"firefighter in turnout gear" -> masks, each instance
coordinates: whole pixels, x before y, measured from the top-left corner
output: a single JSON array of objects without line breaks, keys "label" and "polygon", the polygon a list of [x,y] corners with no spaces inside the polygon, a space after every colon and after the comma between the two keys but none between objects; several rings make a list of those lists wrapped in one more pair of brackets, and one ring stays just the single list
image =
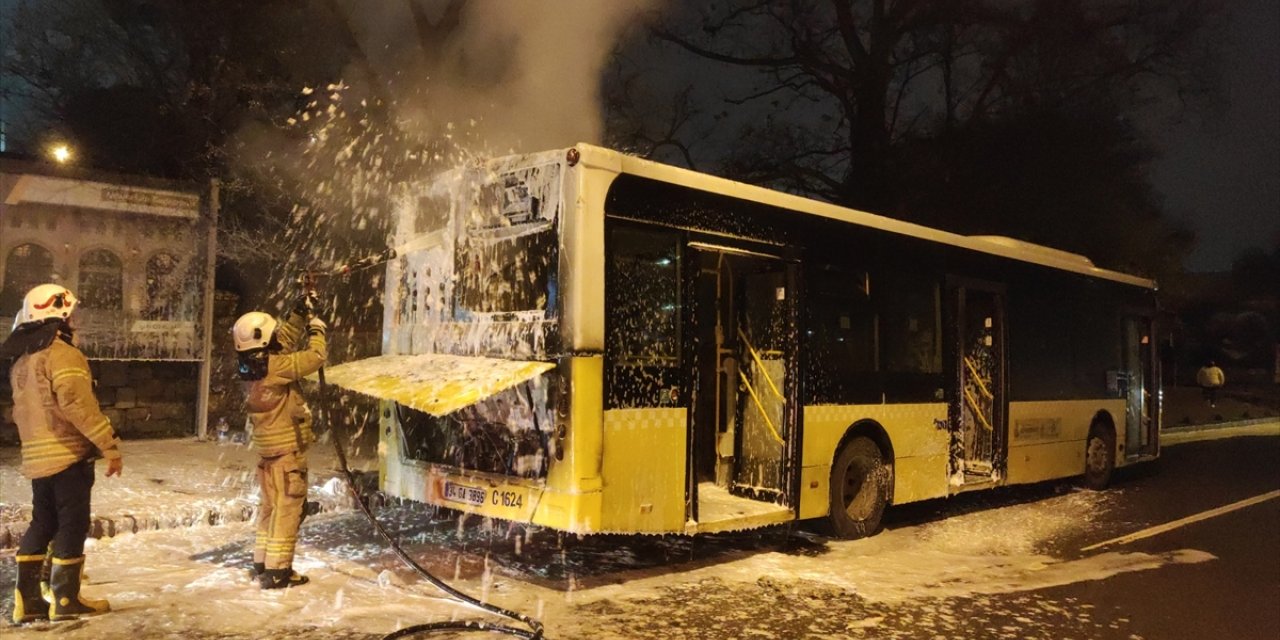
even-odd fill
[{"label": "firefighter in turnout gear", "polygon": [[[120,475],[123,465],[118,438],[95,397],[88,359],[74,344],[73,315],[79,300],[62,285],[46,284],[34,287],[25,296],[11,335],[0,346],[0,360],[14,360],[9,378],[13,392],[13,417],[21,439],[22,474],[31,480],[33,501],[32,521],[16,549],[17,580],[15,585],[13,619],[17,624],[45,619],[64,620],[110,611],[107,600],[90,600],[81,596],[85,542],[90,526],[90,497],[95,478],[95,462],[99,457],[107,460],[106,476]],[[42,573],[48,552],[50,563],[48,577],[49,601],[41,596]]]},{"label": "firefighter in turnout gear", "polygon": [[[311,316],[312,296],[303,297],[282,323],[266,313],[250,312],[240,317],[232,329],[239,361],[238,374],[244,384],[248,413],[253,429],[252,440],[261,458],[257,468],[260,496],[252,569],[264,589],[282,588],[304,584],[309,580],[293,571],[292,562],[308,489],[306,451],[313,440],[311,412],[301,393],[300,380],[320,370],[326,359],[325,322]],[[296,344],[305,331],[305,344]]]}]

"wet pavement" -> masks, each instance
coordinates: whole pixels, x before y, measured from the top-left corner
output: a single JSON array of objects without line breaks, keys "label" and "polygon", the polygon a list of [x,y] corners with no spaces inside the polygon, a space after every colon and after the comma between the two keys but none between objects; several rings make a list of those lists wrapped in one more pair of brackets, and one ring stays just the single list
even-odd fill
[{"label": "wet pavement", "polygon": [[[834,541],[806,524],[740,533],[702,536],[578,536],[471,517],[410,502],[381,505],[376,513],[411,556],[430,571],[468,591],[543,619],[549,638],[927,638],[1097,638],[1105,640],[1224,637],[1269,640],[1280,635],[1280,535],[1280,499],[1125,547],[1086,553],[1087,545],[1280,488],[1280,438],[1273,435],[1195,442],[1166,448],[1160,463],[1121,472],[1113,489],[1100,493],[1081,491],[1071,480],[1000,489],[891,509],[884,532],[868,540]],[[302,592],[298,595],[339,601],[358,586],[385,583],[386,599],[431,591],[375,535],[361,513],[348,511],[318,515],[305,523],[300,547],[341,576],[337,590]],[[261,633],[214,631],[191,622],[157,627],[136,622],[134,637],[220,639],[269,637],[345,640],[383,637],[365,626],[333,623],[315,614]],[[193,545],[194,575],[248,567],[251,530],[244,524],[191,529],[204,535],[225,529],[227,537]],[[99,620],[7,630],[17,639],[53,632],[65,638],[98,638]],[[0,611],[11,610],[13,563],[0,563]],[[93,588],[113,591],[132,579],[130,575],[94,577]],[[225,592],[229,600],[260,597],[248,581]],[[447,617],[491,619],[468,608],[446,606]],[[425,610],[396,620],[398,625],[441,618]],[[938,547],[951,552],[917,566],[911,560]],[[484,637],[446,633],[429,637]],[[193,606],[182,599],[166,607]]]}]

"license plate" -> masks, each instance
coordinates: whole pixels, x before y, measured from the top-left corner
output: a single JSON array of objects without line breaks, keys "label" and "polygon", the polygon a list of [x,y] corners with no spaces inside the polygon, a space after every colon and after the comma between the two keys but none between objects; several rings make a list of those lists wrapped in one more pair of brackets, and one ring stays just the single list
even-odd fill
[{"label": "license plate", "polygon": [[443,497],[447,500],[475,505],[481,505],[485,503],[487,491],[483,488],[453,483],[454,482],[446,482],[444,486]]}]

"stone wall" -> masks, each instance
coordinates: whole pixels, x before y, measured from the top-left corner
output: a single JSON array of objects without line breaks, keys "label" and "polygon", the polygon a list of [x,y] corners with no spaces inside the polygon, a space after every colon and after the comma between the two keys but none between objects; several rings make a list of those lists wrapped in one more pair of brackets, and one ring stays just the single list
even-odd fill
[{"label": "stone wall", "polygon": [[[103,410],[122,439],[190,436],[196,433],[195,421],[199,364],[191,362],[132,361],[91,361],[90,365],[96,386],[96,394]],[[12,392],[9,382],[9,363],[0,364],[0,445],[18,445],[18,434],[12,413]]]},{"label": "stone wall", "polygon": [[196,434],[196,411],[199,364],[186,362],[128,361],[91,361],[99,402],[120,437],[125,439],[186,436]]}]

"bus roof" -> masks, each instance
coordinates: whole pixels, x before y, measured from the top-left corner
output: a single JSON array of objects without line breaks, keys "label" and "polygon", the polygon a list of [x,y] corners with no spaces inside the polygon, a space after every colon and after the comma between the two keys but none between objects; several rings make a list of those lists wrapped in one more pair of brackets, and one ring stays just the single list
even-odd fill
[{"label": "bus roof", "polygon": [[1151,289],[1157,288],[1153,280],[1117,271],[1097,267],[1085,256],[1003,236],[967,236],[769,189],[627,155],[613,150],[580,142],[576,147],[584,163],[593,166],[612,169],[618,172],[716,194],[738,198],[797,212],[824,217],[984,253]]}]

